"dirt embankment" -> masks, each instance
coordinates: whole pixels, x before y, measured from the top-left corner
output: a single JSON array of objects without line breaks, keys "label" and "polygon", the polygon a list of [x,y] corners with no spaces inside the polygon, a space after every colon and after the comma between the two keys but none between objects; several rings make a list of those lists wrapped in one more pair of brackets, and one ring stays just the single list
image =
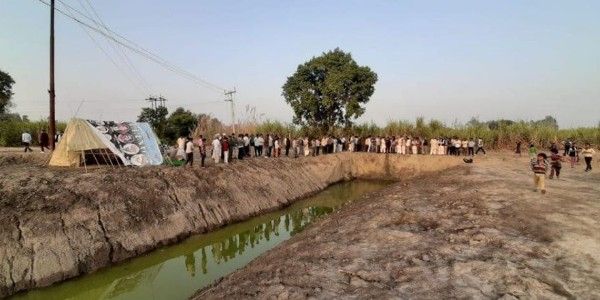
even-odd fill
[{"label": "dirt embankment", "polygon": [[423,162],[424,157],[406,157],[347,153],[296,159],[251,159],[233,164],[198,168],[91,169],[87,174],[81,169],[55,169],[23,163],[20,159],[4,159],[0,169],[0,291],[0,297],[31,288],[44,286],[95,270],[149,251],[163,245],[174,243],[192,234],[204,232],[269,211],[275,210],[309,194],[317,192],[333,183],[355,177],[386,179],[408,178],[426,172],[450,167],[459,163],[457,159],[444,157],[428,158]]},{"label": "dirt embankment", "polygon": [[352,298],[367,299],[393,298],[422,299],[456,298],[527,299],[600,299],[600,172],[584,173],[582,165],[575,169],[564,167],[560,180],[547,181],[548,194],[534,193],[526,158],[516,159],[510,155],[482,158],[478,157],[475,163],[414,180],[404,181],[367,197],[369,201],[358,201],[311,225],[305,230],[214,285],[196,294],[194,299],[238,299],[242,298],[287,299],[317,298],[322,299]]}]

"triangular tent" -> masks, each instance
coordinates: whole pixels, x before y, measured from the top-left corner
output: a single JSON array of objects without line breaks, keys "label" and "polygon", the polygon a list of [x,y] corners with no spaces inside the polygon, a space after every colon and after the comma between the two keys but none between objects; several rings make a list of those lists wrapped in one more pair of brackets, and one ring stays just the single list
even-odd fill
[{"label": "triangular tent", "polygon": [[142,166],[147,165],[159,165],[163,163],[157,137],[148,123],[124,122],[120,123],[110,122],[97,122],[74,118],[70,120],[61,139],[52,155],[49,166],[81,166],[87,164],[116,164]]}]

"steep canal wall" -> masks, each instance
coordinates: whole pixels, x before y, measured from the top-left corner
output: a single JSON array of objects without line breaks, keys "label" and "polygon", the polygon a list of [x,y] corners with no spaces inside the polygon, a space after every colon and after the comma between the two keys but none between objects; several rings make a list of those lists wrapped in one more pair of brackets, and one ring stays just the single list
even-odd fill
[{"label": "steep canal wall", "polygon": [[174,243],[192,234],[206,232],[262,213],[279,209],[310,194],[315,193],[336,182],[358,178],[399,180],[450,167],[461,163],[459,159],[447,157],[409,156],[345,153],[341,154],[295,159],[254,159],[206,168],[95,169],[87,173],[77,170],[50,169],[43,167],[18,167],[13,171],[1,170],[0,183],[0,298],[23,290],[44,286],[96,270],[139,255],[161,246]]}]

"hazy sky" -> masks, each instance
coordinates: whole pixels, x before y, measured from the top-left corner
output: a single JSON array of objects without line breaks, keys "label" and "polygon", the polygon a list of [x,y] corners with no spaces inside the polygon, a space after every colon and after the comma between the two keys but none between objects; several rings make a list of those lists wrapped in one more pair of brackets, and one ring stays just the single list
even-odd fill
[{"label": "hazy sky", "polygon": [[[537,119],[549,114],[556,116],[561,127],[594,126],[600,121],[600,1],[306,1],[92,0],[61,0],[83,11],[81,4],[90,1],[108,26],[120,34],[194,74],[222,87],[237,87],[237,113],[243,119],[245,105],[252,105],[266,118],[290,122],[292,112],[281,96],[281,86],[300,63],[335,47],[350,51],[358,64],[370,66],[380,77],[362,120],[381,124],[393,119],[437,118],[449,124],[455,121],[464,122],[474,115],[483,120],[500,118],[519,119]],[[144,81],[135,75],[101,36],[91,33],[120,66],[116,68],[83,29],[75,22],[57,14],[56,34],[57,118],[64,120],[74,115],[83,99],[78,115],[85,118],[123,120],[135,119],[148,94],[161,94],[168,99],[169,108],[182,106],[198,113],[209,113],[229,123],[229,108],[221,95],[172,73],[134,53],[128,54]],[[13,111],[38,119],[47,115],[49,8],[36,0],[0,0],[0,69],[10,73],[16,81]]]}]

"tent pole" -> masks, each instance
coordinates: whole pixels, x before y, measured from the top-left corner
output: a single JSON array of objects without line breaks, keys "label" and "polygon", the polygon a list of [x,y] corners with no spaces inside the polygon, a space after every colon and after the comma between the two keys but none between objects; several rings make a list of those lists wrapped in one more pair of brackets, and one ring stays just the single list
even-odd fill
[{"label": "tent pole", "polygon": [[100,165],[99,162],[94,153],[94,151],[92,148],[92,155],[98,166]]},{"label": "tent pole", "polygon": [[82,150],[81,153],[84,166],[85,171],[87,174],[87,168],[84,152],[84,150]]},{"label": "tent pole", "polygon": [[99,149],[100,153],[105,161],[106,162],[109,164],[110,164],[111,168],[114,168],[114,166],[111,159],[110,158],[104,151],[106,150],[104,149]]}]

